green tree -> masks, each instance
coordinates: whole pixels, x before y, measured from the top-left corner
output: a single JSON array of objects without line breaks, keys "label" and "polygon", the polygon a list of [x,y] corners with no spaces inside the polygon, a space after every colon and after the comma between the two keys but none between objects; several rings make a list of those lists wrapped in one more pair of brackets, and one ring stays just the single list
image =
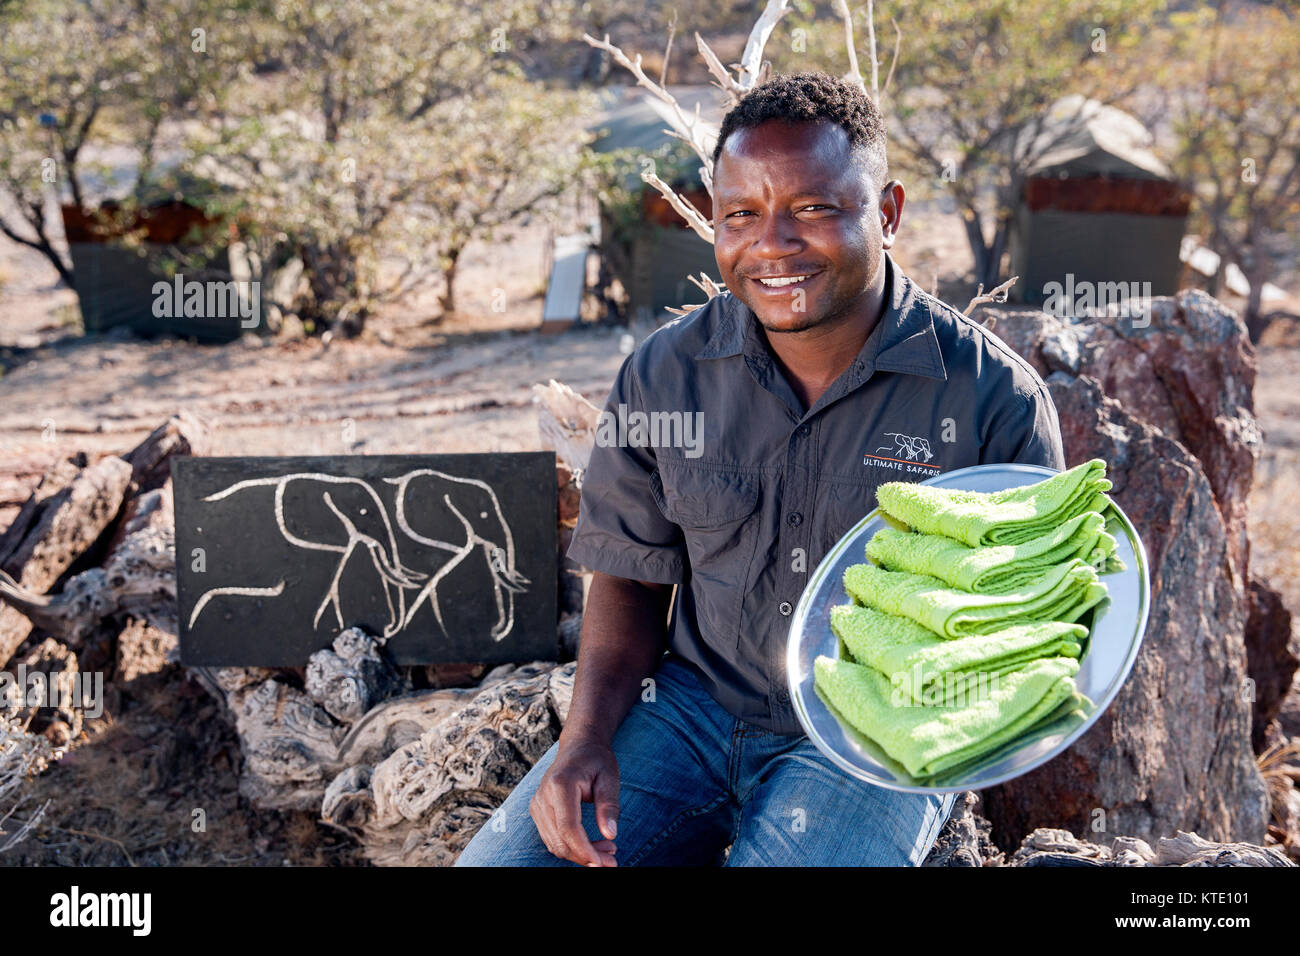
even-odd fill
[{"label": "green tree", "polygon": [[1282,248],[1293,262],[1300,229],[1300,83],[1300,25],[1294,12],[1268,7],[1245,8],[1228,17],[1219,5],[1175,16],[1163,38],[1173,104],[1172,121],[1180,142],[1175,167],[1197,197],[1196,216],[1208,238],[1207,245],[1221,257],[1211,293],[1220,295],[1227,263],[1236,263],[1251,285],[1244,317],[1254,339],[1262,332],[1261,295],[1264,282],[1277,270],[1271,251]]},{"label": "green tree", "polygon": [[513,54],[525,41],[564,33],[573,11],[561,0],[547,4],[507,0],[469,7],[444,0],[279,0],[268,7],[271,16],[258,40],[284,69],[243,86],[218,126],[199,130],[190,144],[198,171],[236,186],[238,192],[226,212],[236,218],[261,262],[269,264],[294,255],[302,261],[312,294],[306,317],[350,335],[359,331],[376,303],[408,292],[432,276],[444,279],[443,310],[453,311],[456,263],[465,245],[536,209],[573,179],[584,160],[578,115],[593,104],[588,96],[528,81]]},{"label": "green tree", "polygon": [[1014,211],[1028,172],[1036,162],[1080,128],[1087,117],[1077,112],[1049,129],[1045,122],[1051,105],[1071,93],[1109,105],[1121,101],[1139,87],[1149,53],[1141,44],[1164,0],[1061,0],[1048,4],[1035,0],[947,0],[941,2],[900,5],[896,18],[903,38],[886,106],[892,109],[891,130],[897,164],[952,195],[962,218],[975,262],[975,279],[989,289],[998,283]]},{"label": "green tree", "polygon": [[[55,239],[62,232],[59,204],[70,203],[89,213],[88,177],[107,183],[113,171],[88,161],[89,146],[129,145],[139,159],[126,198],[138,201],[151,186],[155,154],[163,124],[183,116],[194,119],[217,107],[238,66],[228,47],[213,43],[209,31],[218,31],[239,13],[239,4],[218,4],[210,0],[82,0],[76,4],[54,0],[18,0],[0,8],[0,54],[4,68],[0,80],[0,190],[12,212],[0,218],[0,234],[42,252],[69,285],[76,286],[72,266],[56,248]],[[120,214],[127,215],[134,203],[126,202]]]}]

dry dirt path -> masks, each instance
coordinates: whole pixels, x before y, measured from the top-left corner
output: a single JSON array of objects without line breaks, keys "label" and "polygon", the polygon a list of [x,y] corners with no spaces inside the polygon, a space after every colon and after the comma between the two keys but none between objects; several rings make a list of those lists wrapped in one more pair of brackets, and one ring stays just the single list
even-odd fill
[{"label": "dry dirt path", "polygon": [[336,342],[325,348],[316,340],[257,345],[201,346],[167,340],[153,342],[84,340],[45,347],[5,375],[0,386],[0,527],[5,526],[46,467],[57,458],[84,450],[90,457],[127,451],[171,414],[184,408],[211,422],[214,455],[377,454],[531,450],[541,448],[530,386],[555,378],[579,390],[600,405],[623,358],[619,331],[590,327],[547,336],[532,332],[502,332],[465,336],[449,345],[411,350],[370,341]]}]

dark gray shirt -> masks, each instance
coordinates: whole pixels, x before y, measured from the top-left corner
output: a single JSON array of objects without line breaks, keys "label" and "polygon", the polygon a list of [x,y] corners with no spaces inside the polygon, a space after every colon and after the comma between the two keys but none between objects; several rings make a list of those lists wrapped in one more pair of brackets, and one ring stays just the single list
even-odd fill
[{"label": "dark gray shirt", "polygon": [[917,287],[886,254],[886,311],[851,365],[806,412],[777,364],[752,311],[728,292],[650,334],[624,362],[608,399],[583,484],[580,514],[567,556],[585,567],[629,579],[678,584],[669,627],[669,652],[693,666],[703,684],[722,707],[738,718],[778,733],[802,733],[790,703],[784,661],[791,611],[823,556],[843,534],[876,506],[876,485],[897,480],[920,481],[943,472],[983,463],[1022,462],[1065,468],[1056,409],[1040,376],[996,336]]}]

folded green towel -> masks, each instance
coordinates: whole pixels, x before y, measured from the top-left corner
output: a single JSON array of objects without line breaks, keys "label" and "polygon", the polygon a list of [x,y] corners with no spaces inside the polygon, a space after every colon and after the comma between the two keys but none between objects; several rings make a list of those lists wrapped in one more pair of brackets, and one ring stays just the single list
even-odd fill
[{"label": "folded green towel", "polygon": [[990,493],[948,489],[907,482],[888,482],[877,487],[877,498],[881,509],[916,531],[954,538],[972,547],[1000,544],[1019,544],[1049,532],[1081,513],[1091,511],[1102,512],[1111,502],[1105,494],[1113,485],[1105,476],[1105,462],[1101,459],[1094,459],[1037,483]]},{"label": "folded green towel", "polygon": [[1038,658],[1058,656],[1078,658],[1088,631],[1082,625],[1058,622],[1037,622],[1007,627],[992,633],[945,640],[913,620],[867,607],[845,604],[830,609],[831,630],[840,637],[855,661],[872,667],[886,675],[893,689],[895,704],[909,699],[921,704],[958,704],[981,693],[994,683],[993,677]]},{"label": "folded green towel", "polygon": [[1123,565],[1115,555],[1116,539],[1105,530],[1105,518],[1098,512],[1086,512],[1071,519],[1053,531],[1020,544],[974,548],[942,535],[905,532],[887,527],[879,529],[866,544],[866,557],[889,570],[931,575],[956,588],[979,593],[1003,593],[1034,584],[1053,566],[1081,558],[1099,571],[1122,569]]},{"label": "folded green towel", "polygon": [[1077,559],[1051,568],[1041,580],[1019,590],[996,595],[976,594],[950,588],[943,581],[931,576],[884,570],[866,563],[849,566],[843,577],[845,589],[859,604],[913,619],[942,637],[955,638],[970,634],[987,634],[1012,624],[1040,621],[1073,622],[1107,595],[1107,588],[1099,582],[1096,571],[1084,561]]},{"label": "folded green towel", "polygon": [[947,786],[967,778],[979,766],[998,762],[1026,744],[1049,734],[1062,738],[1086,721],[1088,711],[1094,706],[1089,699],[1078,691],[1076,686],[1075,691],[1064,700],[1052,711],[1042,717],[1015,737],[989,750],[977,753],[972,757],[944,768],[941,772],[924,777],[925,784],[932,786]]},{"label": "folded green towel", "polygon": [[891,687],[885,675],[869,666],[819,655],[814,662],[814,684],[849,724],[876,743],[916,777],[933,774],[992,750],[1034,726],[1076,691],[1072,677],[1080,667],[1077,660],[1065,656],[1039,659],[999,676],[996,688],[973,703],[960,706],[894,706],[890,700]]}]

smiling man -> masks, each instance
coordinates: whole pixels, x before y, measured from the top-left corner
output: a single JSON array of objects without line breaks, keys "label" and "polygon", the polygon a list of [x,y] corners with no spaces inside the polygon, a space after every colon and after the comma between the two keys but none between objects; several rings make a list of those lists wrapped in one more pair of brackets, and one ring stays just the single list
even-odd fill
[{"label": "smiling man", "polygon": [[590,458],[570,557],[593,570],[572,702],[562,734],[464,850],[459,865],[916,865],[925,859],[954,798],[886,791],[844,775],[803,734],[791,704],[783,660],[791,615],[809,575],[832,545],[875,506],[875,487],[885,481],[914,480],[981,463],[1022,462],[1064,468],[1056,410],[1034,370],[982,327],[916,287],[889,256],[901,221],[905,189],[887,176],[884,128],[875,106],[860,89],[820,73],[775,78],[751,92],[724,118],[713,163],[716,259],[728,292],[649,336],[623,364],[605,409],[698,415],[703,430],[694,456],[681,447],[598,442]]}]

